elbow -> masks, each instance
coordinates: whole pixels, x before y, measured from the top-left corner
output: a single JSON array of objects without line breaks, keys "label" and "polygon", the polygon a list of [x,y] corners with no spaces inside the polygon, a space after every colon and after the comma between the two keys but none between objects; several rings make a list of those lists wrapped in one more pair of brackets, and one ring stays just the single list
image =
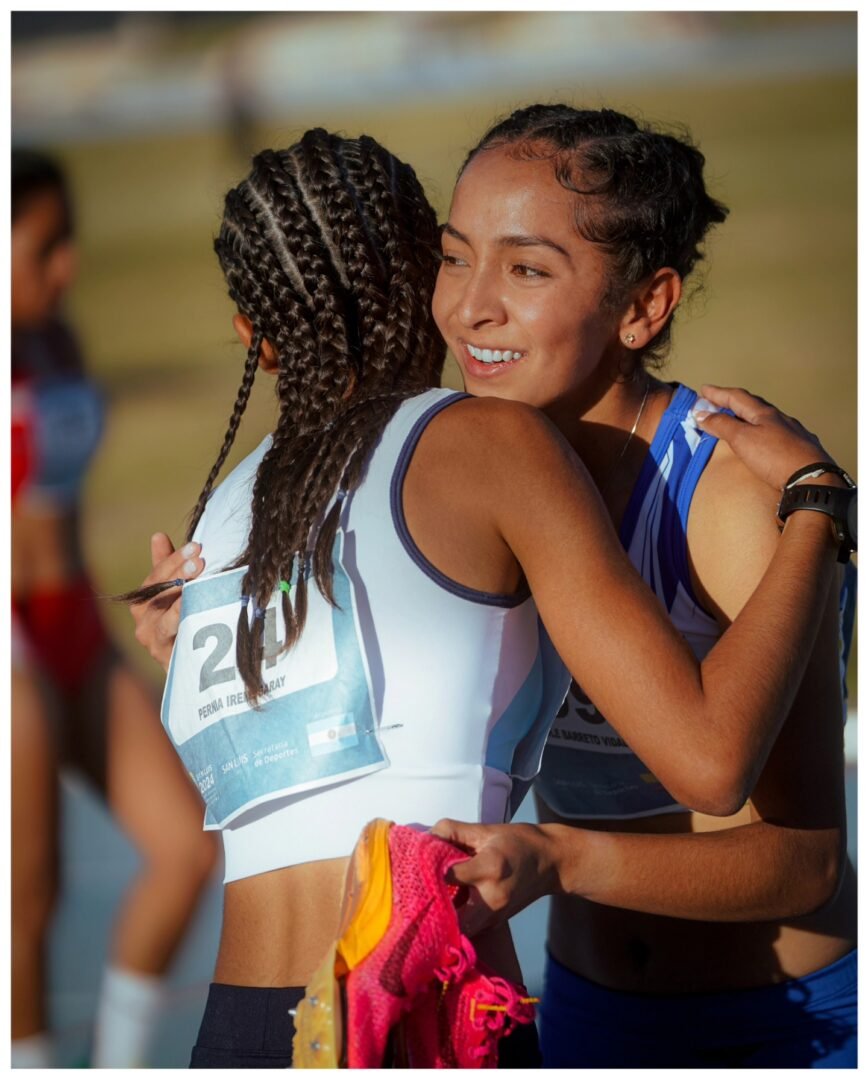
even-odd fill
[{"label": "elbow", "polygon": [[679,778],[679,782],[669,788],[672,795],[683,805],[696,812],[715,817],[725,818],[737,814],[747,802],[753,787],[753,777],[743,768],[719,759],[702,762],[694,762],[690,774]]},{"label": "elbow", "polygon": [[681,802],[695,812],[714,817],[721,818],[731,817],[739,813],[747,801],[747,796],[723,788],[717,791],[709,791],[697,796],[688,803],[682,798]]},{"label": "elbow", "polygon": [[840,892],[847,865],[846,834],[843,828],[817,830],[812,838],[811,849],[801,878],[804,890],[803,901],[795,915],[808,915],[817,913],[833,904]]}]

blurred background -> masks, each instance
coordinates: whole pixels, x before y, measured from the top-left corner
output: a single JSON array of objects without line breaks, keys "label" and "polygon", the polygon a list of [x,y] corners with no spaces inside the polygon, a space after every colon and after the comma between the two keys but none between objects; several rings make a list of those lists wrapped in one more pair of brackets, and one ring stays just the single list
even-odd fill
[{"label": "blurred background", "polygon": [[[731,218],[711,239],[699,289],[678,313],[668,373],[675,380],[745,385],[800,417],[847,467],[856,465],[856,13],[433,13],[18,13],[12,13],[12,132],[14,144],[53,151],[68,170],[75,199],[81,266],[68,308],[91,370],[108,393],[108,433],[86,484],[84,523],[87,558],[98,590],[107,594],[136,586],[149,568],[148,536],[162,528],[177,541],[222,439],[244,361],[230,324],[232,312],[212,249],[225,189],[245,173],[250,155],[263,146],[286,146],[310,125],[372,135],[414,166],[439,213],[446,215],[454,176],[466,152],[496,116],[536,100],[613,108],[690,131],[706,156],[708,188],[731,208]],[[136,857],[86,788],[70,776],[64,786],[64,893],[51,938],[51,1009],[70,1058],[83,1054],[106,942],[105,928]],[[220,901],[215,884],[174,969],[171,1000],[152,1064],[186,1065],[216,946]],[[538,989],[545,905],[516,920],[530,990]],[[256,444],[271,425],[272,401],[263,384],[258,385],[229,465]],[[106,616],[135,666],[157,685],[161,674],[134,642],[127,612],[106,605]],[[855,811],[855,715],[848,725],[848,805]],[[850,671],[851,707],[856,701],[855,670]],[[460,385],[451,361],[445,382]],[[855,855],[855,815],[849,846]]]}]

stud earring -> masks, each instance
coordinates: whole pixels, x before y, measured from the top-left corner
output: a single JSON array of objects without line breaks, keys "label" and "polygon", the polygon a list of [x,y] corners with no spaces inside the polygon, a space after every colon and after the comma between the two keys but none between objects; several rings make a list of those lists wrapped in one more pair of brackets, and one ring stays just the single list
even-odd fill
[{"label": "stud earring", "polygon": [[636,339],[635,335],[629,332],[623,339],[625,344],[629,346],[635,343]]}]

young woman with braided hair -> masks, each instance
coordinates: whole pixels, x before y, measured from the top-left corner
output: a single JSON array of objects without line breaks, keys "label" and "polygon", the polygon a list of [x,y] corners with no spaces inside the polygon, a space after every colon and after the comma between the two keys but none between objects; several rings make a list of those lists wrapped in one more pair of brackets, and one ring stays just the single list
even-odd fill
[{"label": "young woman with braided hair", "polygon": [[[175,606],[184,579],[182,610],[164,698],[164,723],[209,806],[205,827],[221,828],[227,868],[223,926],[216,973],[193,1061],[194,1066],[289,1065],[292,1007],[336,932],[341,881],[354,840],[371,817],[430,824],[445,812],[488,822],[506,821],[536,772],[543,740],[569,680],[549,641],[645,754],[653,770],[686,802],[727,808],[753,783],[792,699],[799,655],[809,651],[835,566],[826,523],[796,514],[753,598],[702,664],[689,651],[626,559],[587,472],[544,413],[517,402],[477,399],[437,388],[444,353],[431,316],[437,224],[412,171],[369,138],[343,139],[315,129],[287,150],[257,155],[250,176],[229,193],[216,247],[237,312],[233,324],[249,352],[243,381],[217,467],[226,459],[257,363],[275,374],[280,411],[276,430],[213,493],[214,470],[197,505],[189,547],[163,558],[132,600],[141,638],[161,661],[170,659],[154,628]],[[773,485],[824,451],[793,422],[735,392],[732,405],[750,417],[733,441]],[[545,382],[542,403],[554,417],[574,392],[571,366],[528,350]],[[481,954],[506,975],[518,975],[506,929],[477,940]],[[579,305],[587,337],[614,320]],[[665,718],[670,738],[662,747],[653,732]],[[504,1042],[517,1063],[518,1035]]]}]

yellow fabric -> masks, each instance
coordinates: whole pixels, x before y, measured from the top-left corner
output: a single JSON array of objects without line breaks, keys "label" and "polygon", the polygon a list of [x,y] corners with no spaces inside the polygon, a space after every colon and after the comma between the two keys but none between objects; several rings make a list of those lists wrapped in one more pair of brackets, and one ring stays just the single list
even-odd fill
[{"label": "yellow fabric", "polygon": [[296,1009],[293,1045],[293,1068],[340,1068],[343,1037],[343,1021],[339,980],[364,960],[383,937],[391,920],[393,899],[388,837],[392,822],[376,818],[365,827],[351,857],[343,890],[341,923],[339,937],[307,984],[305,996]]},{"label": "yellow fabric", "polygon": [[392,884],[388,837],[392,823],[383,819],[375,819],[365,827],[350,864],[344,898],[344,923],[337,946],[336,974],[340,976],[353,969],[367,957],[384,936],[392,917]]}]

